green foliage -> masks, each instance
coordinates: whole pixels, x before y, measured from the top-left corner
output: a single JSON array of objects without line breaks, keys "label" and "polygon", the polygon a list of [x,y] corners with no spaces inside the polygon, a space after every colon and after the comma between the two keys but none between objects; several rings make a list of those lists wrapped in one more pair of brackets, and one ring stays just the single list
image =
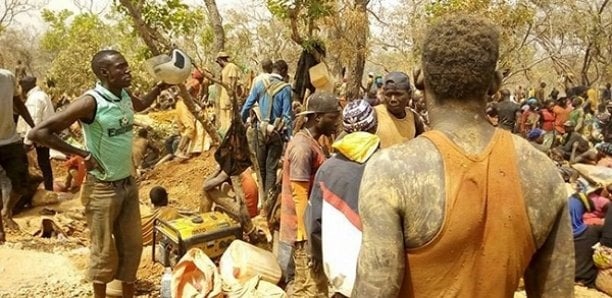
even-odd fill
[{"label": "green foliage", "polygon": [[[276,17],[283,19],[287,19],[292,17],[292,10],[298,10],[302,16],[315,20],[332,15],[333,14],[335,1],[331,0],[267,0],[266,4],[270,12]],[[295,16],[299,18],[299,15]]]},{"label": "green foliage", "polygon": [[312,50],[313,43],[322,43],[318,37],[314,36],[314,30],[320,21],[327,17],[334,15],[336,2],[335,0],[266,0],[266,5],[273,16],[281,20],[289,21],[296,25],[301,24],[303,28],[298,28],[298,33],[304,35],[304,40],[298,41],[302,47],[308,50]]},{"label": "green foliage", "polygon": [[319,38],[314,37],[308,39],[303,42],[302,46],[306,51],[310,52],[314,52],[317,47],[323,48],[325,51],[325,44],[323,40]]},{"label": "green foliage", "polygon": [[[161,1],[150,0],[146,1],[137,1],[142,3],[142,14],[144,22],[155,28],[159,28],[161,32],[166,34],[171,37],[177,37],[191,34],[202,25],[202,20],[205,20],[205,13],[203,7],[191,7],[181,2],[181,0],[173,0]],[[121,5],[115,0],[115,9],[125,16],[128,16],[127,9]]]},{"label": "green foliage", "polygon": [[42,14],[45,21],[49,26],[49,30],[41,37],[41,48],[49,57],[51,63],[46,75],[54,79],[60,89],[70,94],[79,94],[93,85],[96,79],[91,69],[90,62],[94,54],[100,50],[107,48],[112,48],[121,51],[131,65],[135,84],[146,84],[147,76],[141,66],[145,56],[142,52],[143,48],[135,37],[128,32],[129,28],[125,26],[125,21],[112,24],[104,21],[97,15],[89,13],[83,13],[75,15],[65,10],[57,12],[44,10]]}]

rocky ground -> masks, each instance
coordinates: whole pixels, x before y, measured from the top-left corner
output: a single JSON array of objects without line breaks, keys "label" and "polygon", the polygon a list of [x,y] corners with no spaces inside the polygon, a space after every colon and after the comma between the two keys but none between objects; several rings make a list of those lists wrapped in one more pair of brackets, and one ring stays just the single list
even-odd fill
[{"label": "rocky ground", "polygon": [[[23,230],[9,232],[6,244],[0,247],[0,297],[92,297],[91,286],[85,279],[85,272],[88,262],[88,233],[78,195],[63,194],[57,199],[58,203],[37,207],[17,216],[16,220]],[[198,208],[202,183],[207,176],[214,171],[216,164],[211,152],[207,152],[184,163],[170,162],[162,165],[154,170],[147,172],[139,179],[140,197],[144,210],[148,202],[148,193],[151,188],[158,185],[165,187],[168,191],[171,204],[181,209],[194,210]],[[138,274],[137,293],[140,297],[158,297],[162,266],[151,261],[151,247],[145,247]],[[44,216],[53,220],[63,231],[49,238],[33,236],[41,227],[41,211],[44,207],[57,213]],[[155,121],[144,119],[148,124],[157,125],[154,135],[159,141],[164,138],[172,117],[171,113],[156,113],[151,116]],[[576,297],[609,297],[597,291],[576,286]],[[55,175],[58,179],[66,173],[60,163],[54,163]],[[524,292],[518,291],[514,297],[526,297]]]}]

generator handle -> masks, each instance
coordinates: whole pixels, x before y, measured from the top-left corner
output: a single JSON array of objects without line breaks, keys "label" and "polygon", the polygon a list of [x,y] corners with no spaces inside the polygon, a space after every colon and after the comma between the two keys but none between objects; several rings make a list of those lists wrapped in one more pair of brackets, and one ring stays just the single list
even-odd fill
[{"label": "generator handle", "polygon": [[181,252],[182,248],[182,245],[181,245],[183,241],[179,230],[175,228],[167,222],[158,218],[154,219],[153,237],[152,254],[153,262],[155,262],[155,255],[156,237],[157,231],[156,227],[159,225],[162,225],[169,229],[176,234],[177,238],[177,244],[179,249],[179,253],[183,254],[185,252]]}]

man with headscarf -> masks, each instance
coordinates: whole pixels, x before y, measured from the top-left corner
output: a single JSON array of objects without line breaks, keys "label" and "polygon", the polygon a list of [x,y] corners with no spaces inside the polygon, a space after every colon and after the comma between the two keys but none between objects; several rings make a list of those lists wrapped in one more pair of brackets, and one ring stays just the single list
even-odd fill
[{"label": "man with headscarf", "polygon": [[409,108],[408,104],[412,96],[412,89],[408,75],[402,72],[392,72],[384,76],[382,89],[383,105],[378,105],[374,108],[378,121],[378,126],[376,134],[380,139],[382,149],[404,142],[413,138],[424,132],[424,125],[417,113]]},{"label": "man with headscarf", "polygon": [[310,196],[307,212],[306,226],[311,245],[311,251],[316,262],[322,263],[333,292],[346,297],[350,297],[355,279],[357,261],[361,240],[361,224],[358,208],[358,193],[366,162],[378,150],[380,143],[379,137],[374,134],[377,127],[376,115],[372,107],[364,100],[357,100],[348,103],[343,110],[343,128],[346,135],[332,144],[336,152],[317,171]]}]

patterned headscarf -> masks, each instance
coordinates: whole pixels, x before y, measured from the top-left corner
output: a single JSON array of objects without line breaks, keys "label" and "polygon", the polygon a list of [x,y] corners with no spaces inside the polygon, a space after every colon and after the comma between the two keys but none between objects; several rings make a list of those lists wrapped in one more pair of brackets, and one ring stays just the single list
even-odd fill
[{"label": "patterned headscarf", "polygon": [[369,103],[365,101],[360,99],[349,102],[343,110],[343,126],[344,130],[348,133],[359,131],[368,131],[376,127],[377,123],[376,115],[374,110]]}]

